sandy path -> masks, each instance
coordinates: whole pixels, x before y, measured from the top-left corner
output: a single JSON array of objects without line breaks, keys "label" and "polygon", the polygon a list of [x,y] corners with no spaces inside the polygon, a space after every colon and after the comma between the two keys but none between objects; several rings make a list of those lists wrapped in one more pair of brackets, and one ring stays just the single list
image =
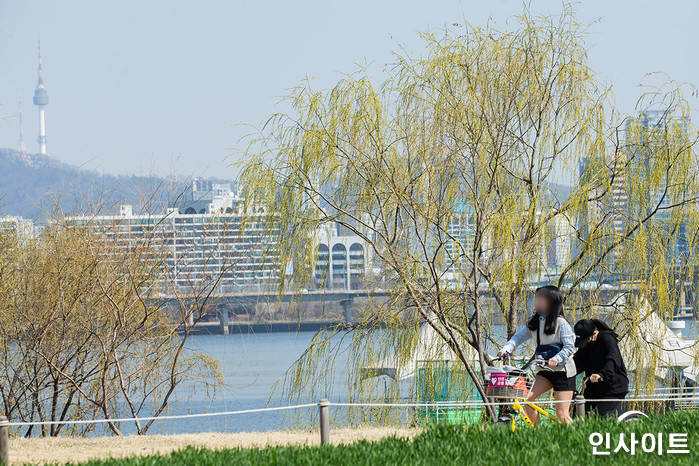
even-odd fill
[{"label": "sandy path", "polygon": [[[276,445],[314,445],[319,443],[319,433],[315,431],[286,431],[282,432],[268,432],[234,433],[230,434],[214,433],[171,435],[161,435],[110,437],[88,439],[76,438],[15,438],[10,440],[10,462],[16,464],[29,463],[66,462],[70,461],[79,462],[91,459],[164,453],[190,446],[203,446],[214,449]],[[419,431],[415,429],[405,429],[368,427],[359,429],[343,429],[331,430],[330,438],[332,443],[349,443],[362,439],[375,441],[387,436],[395,435],[401,437],[411,438]]]}]

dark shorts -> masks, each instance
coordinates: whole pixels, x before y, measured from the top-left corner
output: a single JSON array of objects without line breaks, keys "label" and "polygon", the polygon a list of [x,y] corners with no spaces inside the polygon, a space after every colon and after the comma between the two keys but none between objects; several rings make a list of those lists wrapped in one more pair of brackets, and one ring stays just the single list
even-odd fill
[{"label": "dark shorts", "polygon": [[574,391],[576,387],[575,381],[575,377],[568,377],[564,371],[550,371],[542,370],[537,373],[537,377],[540,376],[550,381],[553,386],[553,390],[557,392],[560,391]]},{"label": "dark shorts", "polygon": [[621,409],[621,399],[610,399],[609,401],[589,402],[585,402],[585,411],[589,414],[596,414],[600,416],[609,416],[618,417],[620,413]]}]

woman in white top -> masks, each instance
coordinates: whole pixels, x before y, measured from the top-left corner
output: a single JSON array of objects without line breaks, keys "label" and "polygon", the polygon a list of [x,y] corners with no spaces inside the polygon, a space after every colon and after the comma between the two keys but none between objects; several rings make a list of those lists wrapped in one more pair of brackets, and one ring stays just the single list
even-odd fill
[{"label": "woman in white top", "polygon": [[[561,401],[555,405],[557,416],[561,422],[568,424],[571,420],[569,412],[575,386],[575,380],[576,370],[572,355],[574,351],[575,335],[571,326],[563,317],[563,305],[562,294],[556,286],[545,286],[535,290],[534,307],[535,312],[526,325],[511,338],[498,353],[499,358],[507,353],[512,354],[517,346],[532,338],[536,338],[538,350],[548,350],[547,367],[539,370],[528,396],[527,401],[534,401],[540,396],[553,388],[555,401]],[[539,413],[525,404],[525,412],[536,426],[539,422]]]}]

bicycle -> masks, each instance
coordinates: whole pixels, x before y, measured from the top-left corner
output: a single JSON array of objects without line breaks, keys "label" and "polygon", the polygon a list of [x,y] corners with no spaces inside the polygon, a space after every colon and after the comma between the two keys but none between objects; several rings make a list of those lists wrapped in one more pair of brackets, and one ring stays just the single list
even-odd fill
[{"label": "bicycle", "polygon": [[[538,358],[527,363],[520,369],[509,364],[502,367],[488,366],[485,378],[487,384],[486,395],[490,398],[509,401],[508,405],[500,407],[500,412],[496,424],[509,424],[512,431],[516,430],[516,420],[517,416],[521,417],[525,424],[533,428],[534,424],[525,411],[524,405],[531,407],[540,414],[560,424],[558,417],[533,402],[527,402],[526,399],[532,386],[534,378],[528,369],[533,365],[537,366],[541,369],[548,369],[545,360]],[[511,356],[508,354],[501,357],[493,358],[493,362],[503,360],[506,356],[511,364]]]}]

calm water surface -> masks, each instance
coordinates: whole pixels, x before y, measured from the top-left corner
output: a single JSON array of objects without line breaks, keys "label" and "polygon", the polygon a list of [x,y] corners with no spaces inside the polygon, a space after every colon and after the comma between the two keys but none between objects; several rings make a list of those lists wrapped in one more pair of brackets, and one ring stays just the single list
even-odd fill
[{"label": "calm water surface", "polygon": [[[187,347],[207,354],[218,361],[223,375],[224,385],[212,396],[208,396],[204,387],[183,384],[177,391],[177,401],[170,414],[179,414],[241,410],[288,404],[277,395],[270,400],[273,385],[282,378],[284,374],[309,346],[314,332],[274,333],[239,335],[198,335],[190,337]],[[250,414],[158,422],[152,433],[187,433],[213,431],[221,432],[264,431],[292,427],[292,422],[283,411],[258,414]],[[343,377],[338,377],[330,393],[325,395],[328,399],[337,400],[344,398],[346,391]],[[339,374],[346,365],[346,356],[340,355],[336,368]],[[317,414],[317,409],[305,409],[309,416]],[[307,399],[304,403],[319,401]]]},{"label": "calm water surface", "polygon": [[[270,400],[273,385],[282,378],[284,374],[309,346],[315,332],[275,333],[240,335],[199,335],[190,337],[187,347],[208,354],[219,362],[225,384],[212,396],[208,396],[204,388],[191,385],[182,385],[177,392],[177,401],[171,410],[171,414],[180,414],[227,411],[260,408],[270,405],[284,405],[289,404],[277,395]],[[283,412],[260,413],[156,422],[151,433],[237,432],[246,431],[267,431],[294,427],[294,422]],[[346,397],[345,379],[340,375],[336,378],[330,392],[324,395],[328,400],[339,401]],[[347,355],[341,352],[336,361],[336,374],[342,374],[347,365]],[[697,338],[697,321],[691,321],[683,332],[686,337]],[[317,416],[317,410],[312,408],[305,411],[309,417]],[[319,400],[308,398],[302,402],[316,402]]]}]

